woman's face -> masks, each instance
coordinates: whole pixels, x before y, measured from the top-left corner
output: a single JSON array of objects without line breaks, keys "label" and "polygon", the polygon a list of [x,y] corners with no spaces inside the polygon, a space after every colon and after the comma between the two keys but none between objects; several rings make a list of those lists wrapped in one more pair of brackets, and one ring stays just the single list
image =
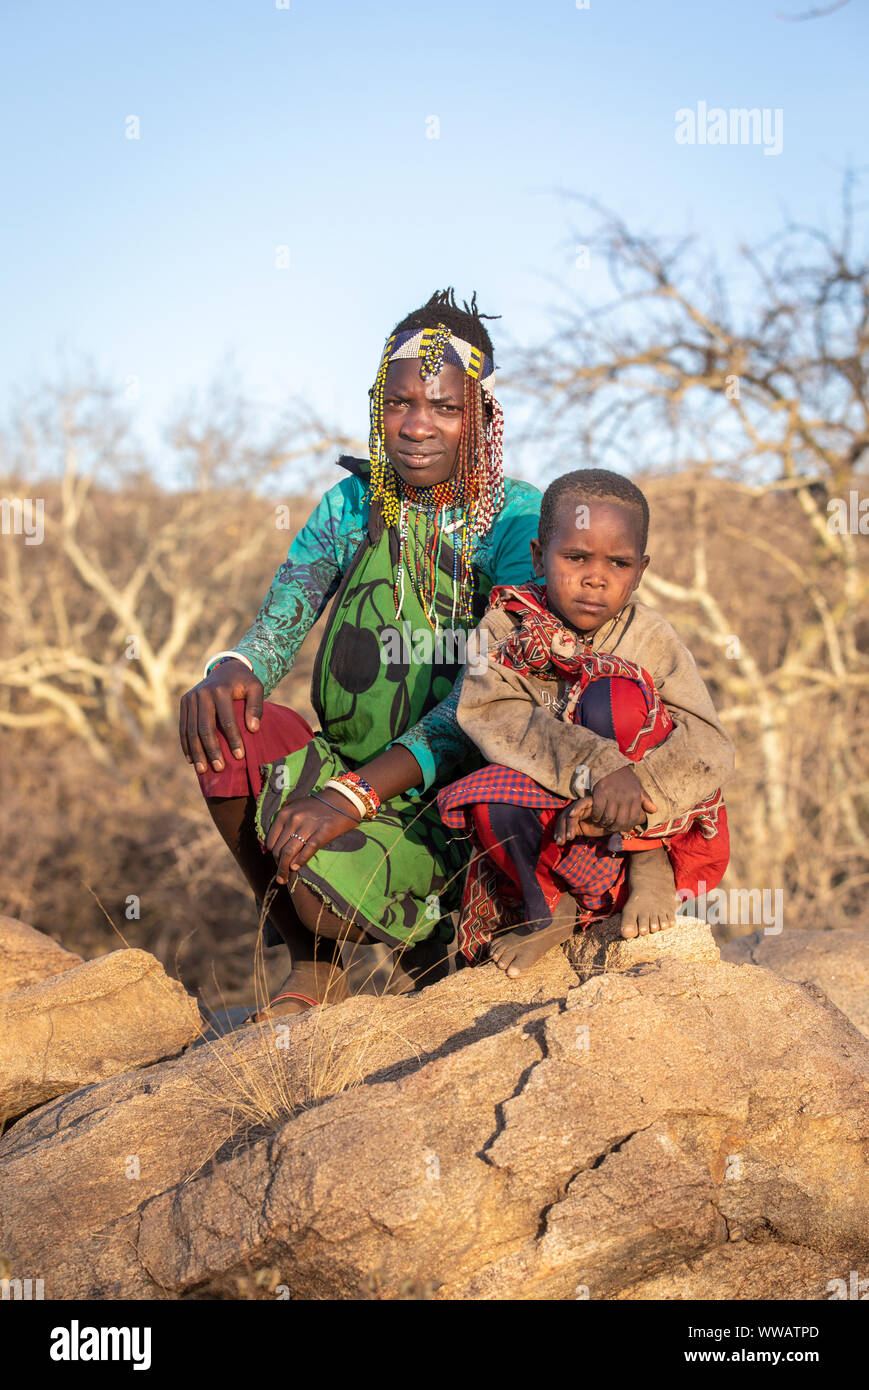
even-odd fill
[{"label": "woman's face", "polygon": [[436,377],[424,382],[419,375],[419,359],[405,359],[391,362],[385,379],[383,417],[385,451],[390,463],[404,481],[417,488],[427,488],[449,479],[455,467],[462,428],[465,372],[453,364],[445,364]]}]

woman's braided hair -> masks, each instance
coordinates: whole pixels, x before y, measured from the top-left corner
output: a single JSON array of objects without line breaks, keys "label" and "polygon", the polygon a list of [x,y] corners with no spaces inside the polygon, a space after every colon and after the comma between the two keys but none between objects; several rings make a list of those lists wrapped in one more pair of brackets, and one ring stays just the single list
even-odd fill
[{"label": "woman's braided hair", "polygon": [[410,313],[394,327],[393,332],[397,333],[410,329],[434,327],[440,322],[444,323],[451,332],[485,352],[490,357],[494,356],[492,342],[483,320],[497,318],[501,316],[483,314],[478,310],[476,291],[472,296],[471,301],[463,300],[461,308],[456,299],[454,289],[450,287],[435,292],[424,305]]}]

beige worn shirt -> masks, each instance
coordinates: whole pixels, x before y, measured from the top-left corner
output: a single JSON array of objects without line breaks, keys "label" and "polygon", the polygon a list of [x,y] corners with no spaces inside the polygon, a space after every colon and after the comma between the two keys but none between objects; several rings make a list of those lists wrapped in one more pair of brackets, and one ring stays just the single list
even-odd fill
[{"label": "beige worn shirt", "polygon": [[501,609],[486,615],[478,627],[479,658],[469,653],[456,711],[460,725],[489,762],[502,764],[526,774],[555,795],[576,799],[603,777],[624,766],[631,767],[659,810],[648,817],[651,825],[682,815],[724,785],[734,768],[733,745],[718,717],[693,658],[670,624],[654,610],[633,598],[612,629],[608,623],[590,642],[592,650],[615,654],[648,670],[675,726],[666,740],[635,762],[623,755],[614,741],[561,718],[572,681],[543,681],[519,674],[493,660],[498,644],[518,623]]}]

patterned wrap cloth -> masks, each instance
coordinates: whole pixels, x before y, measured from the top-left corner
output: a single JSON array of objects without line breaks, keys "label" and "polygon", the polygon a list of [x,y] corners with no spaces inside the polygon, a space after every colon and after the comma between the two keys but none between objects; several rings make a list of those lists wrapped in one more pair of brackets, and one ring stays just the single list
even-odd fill
[{"label": "patterned wrap cloth", "polygon": [[[220,734],[225,771],[199,775],[204,796],[255,796],[256,828],[262,844],[274,818],[288,803],[320,791],[328,779],[360,767],[395,743],[409,748],[425,773],[421,786],[386,802],[376,819],[337,837],[312,857],[297,877],[340,915],[391,946],[413,945],[430,937],[452,939],[451,913],[459,908],[470,847],[466,840],[450,835],[438,813],[433,794],[450,779],[479,765],[479,753],[460,729],[455,716],[462,665],[455,643],[434,644],[429,656],[412,641],[383,642],[403,635],[392,601],[399,542],[394,528],[373,526],[366,493],[368,461],[345,460],[359,472],[330,491],[294,541],[253,626],[235,648],[248,656],[267,696],[292,664],[303,637],[331,601],[313,674],[312,703],[321,725],[316,732],[289,709],[266,700],[259,736],[250,736],[238,718],[246,759],[236,761]],[[454,618],[453,535],[446,536],[438,572],[436,610],[443,628],[465,628],[479,621],[493,583],[524,581],[530,570],[530,542],[538,528],[540,493],[530,485],[507,479],[504,505],[484,538],[475,538],[472,552],[477,600],[469,625]],[[409,590],[403,616],[410,634],[430,631],[415,594]],[[267,923],[265,945],[280,944],[278,931]]]},{"label": "patterned wrap cloth", "polygon": [[[624,853],[652,849],[663,842],[673,867],[677,890],[685,897],[695,896],[702,882],[708,890],[720,883],[730,857],[726,811],[720,790],[682,815],[632,836],[580,837],[562,847],[552,837],[559,810],[572,803],[547,791],[525,773],[491,764],[451,784],[438,794],[438,807],[446,826],[469,837],[475,850],[465,882],[458,943],[468,961],[480,960],[497,929],[525,920],[542,928],[549,925],[553,908],[566,889],[576,896],[580,927],[618,912],[629,894]],[[489,610],[502,608],[520,620],[512,633],[490,655],[490,659],[537,680],[570,681],[559,717],[614,739],[625,756],[636,762],[668,736],[674,725],[647,670],[614,655],[594,652],[547,608],[545,585],[530,584],[519,587],[499,586],[491,590]]]}]

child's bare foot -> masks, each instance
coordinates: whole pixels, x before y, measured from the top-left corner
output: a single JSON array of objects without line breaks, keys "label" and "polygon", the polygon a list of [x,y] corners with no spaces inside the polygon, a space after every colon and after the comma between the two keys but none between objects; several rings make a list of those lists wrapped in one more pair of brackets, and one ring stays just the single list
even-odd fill
[{"label": "child's bare foot", "polygon": [[559,901],[553,913],[551,926],[537,930],[528,925],[518,927],[496,939],[490,949],[490,958],[510,977],[516,977],[536,963],[545,952],[570,937],[575,927],[576,911],[576,900],[566,892]]},{"label": "child's bare foot", "polygon": [[663,845],[653,850],[630,853],[628,866],[629,884],[629,896],[621,914],[621,934],[623,938],[633,938],[643,934],[653,933],[675,925],[676,897],[674,875],[667,851]]}]

